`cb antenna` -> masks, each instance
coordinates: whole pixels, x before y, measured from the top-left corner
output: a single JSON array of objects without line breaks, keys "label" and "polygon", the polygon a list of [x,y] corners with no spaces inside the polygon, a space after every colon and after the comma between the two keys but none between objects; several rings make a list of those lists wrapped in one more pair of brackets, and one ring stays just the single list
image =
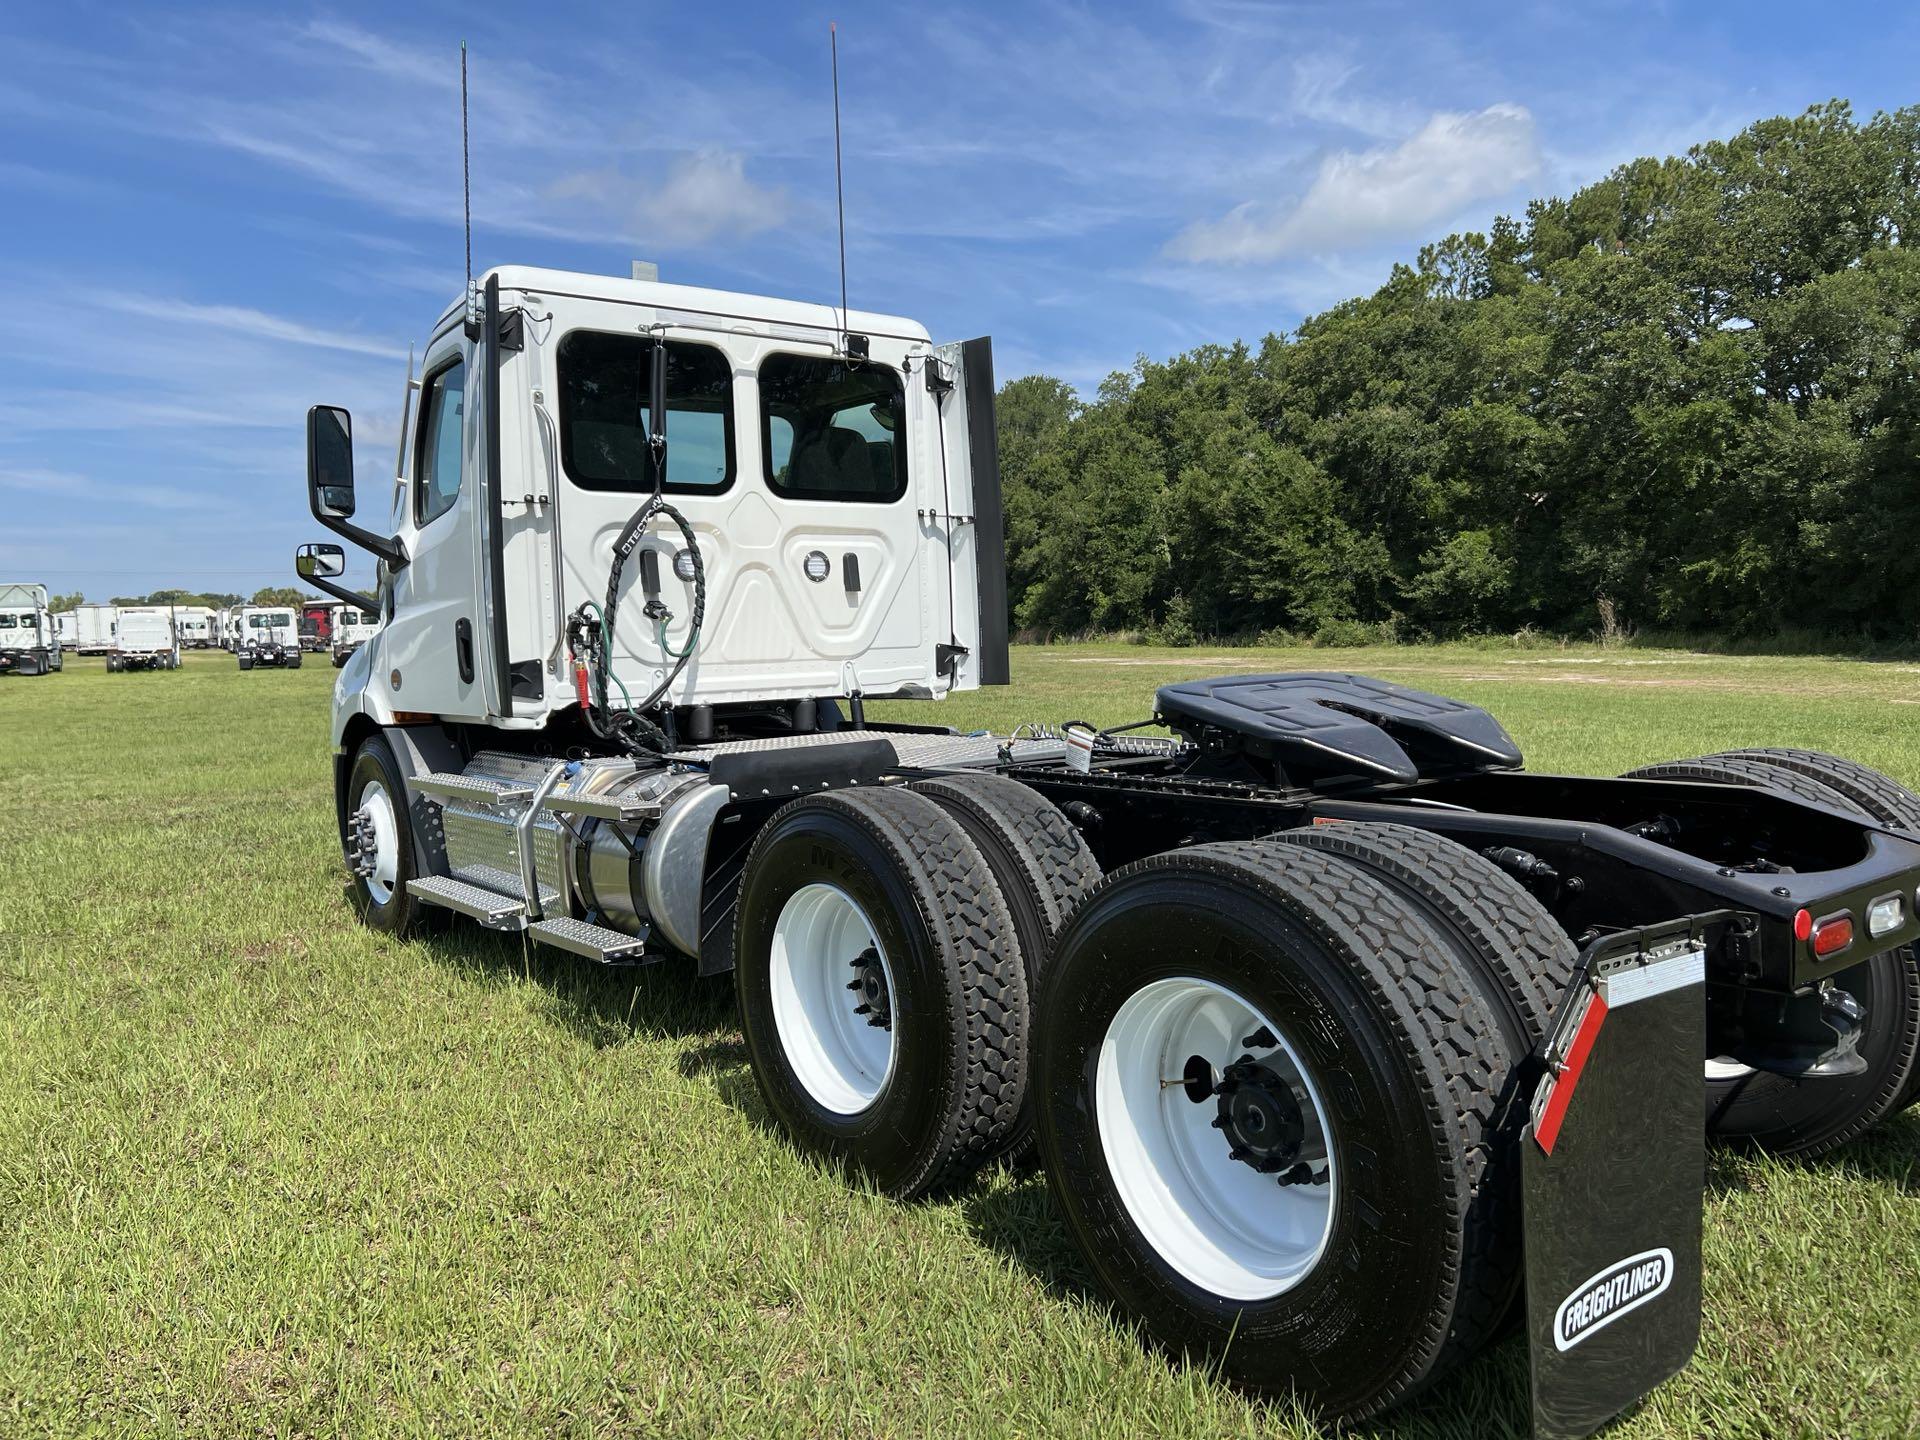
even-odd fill
[{"label": "cb antenna", "polygon": [[469,128],[468,119],[468,79],[467,44],[463,39],[460,49],[460,78],[463,188],[463,223],[465,242],[466,324],[470,339],[477,335],[479,320],[474,291],[472,267]]},{"label": "cb antenna", "polygon": [[836,192],[839,238],[839,250],[841,343],[843,351],[848,348],[847,325],[846,238],[844,215],[844,191],[842,157],[840,103],[837,61],[837,22],[830,22],[830,40],[834,121]]}]

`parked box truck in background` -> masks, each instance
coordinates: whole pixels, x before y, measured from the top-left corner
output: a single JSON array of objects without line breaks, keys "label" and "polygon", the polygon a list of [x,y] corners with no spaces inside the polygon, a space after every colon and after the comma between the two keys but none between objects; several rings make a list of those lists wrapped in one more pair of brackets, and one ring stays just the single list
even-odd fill
[{"label": "parked box truck in background", "polygon": [[73,611],[57,612],[54,617],[57,638],[63,651],[75,649],[77,645],[77,632],[75,615]]},{"label": "parked box truck in background", "polygon": [[76,632],[75,649],[82,655],[104,655],[110,651],[114,641],[117,607],[107,604],[83,604],[74,611]]}]

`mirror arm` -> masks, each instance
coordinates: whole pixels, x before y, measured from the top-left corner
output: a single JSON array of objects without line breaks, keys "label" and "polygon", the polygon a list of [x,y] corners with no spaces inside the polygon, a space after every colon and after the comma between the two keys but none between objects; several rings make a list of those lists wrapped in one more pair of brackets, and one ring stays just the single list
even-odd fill
[{"label": "mirror arm", "polygon": [[378,615],[380,611],[379,601],[362,593],[334,584],[331,580],[313,576],[301,576],[302,583],[310,585],[330,596],[351,605],[369,615]]},{"label": "mirror arm", "polygon": [[410,562],[404,543],[399,537],[384,537],[343,520],[323,515],[316,506],[311,508],[315,519],[324,526],[359,547],[369,551],[387,563],[392,570],[400,570]]}]

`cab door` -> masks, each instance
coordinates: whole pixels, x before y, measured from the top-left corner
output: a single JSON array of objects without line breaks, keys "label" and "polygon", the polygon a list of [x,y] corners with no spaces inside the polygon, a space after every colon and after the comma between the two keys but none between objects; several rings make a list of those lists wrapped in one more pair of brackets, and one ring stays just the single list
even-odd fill
[{"label": "cab door", "polygon": [[408,456],[409,482],[399,489],[395,505],[405,507],[398,529],[407,536],[408,563],[392,573],[392,618],[379,635],[377,651],[371,657],[377,672],[387,677],[394,708],[478,721],[487,715],[481,647],[477,520],[483,427],[478,422],[478,392],[470,350],[458,328],[441,335],[428,350]]}]

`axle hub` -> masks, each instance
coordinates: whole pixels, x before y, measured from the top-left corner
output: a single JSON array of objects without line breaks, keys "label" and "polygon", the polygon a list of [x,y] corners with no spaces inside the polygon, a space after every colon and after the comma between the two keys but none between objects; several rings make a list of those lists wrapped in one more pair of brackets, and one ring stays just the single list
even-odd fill
[{"label": "axle hub", "polygon": [[1211,1122],[1228,1140],[1231,1157],[1265,1175],[1291,1171],[1298,1161],[1305,1136],[1305,1119],[1298,1099],[1281,1075],[1246,1054],[1227,1067],[1216,1090],[1218,1116]]},{"label": "axle hub", "polygon": [[856,977],[846,987],[861,998],[853,1013],[865,1016],[870,1026],[890,1030],[892,1018],[890,996],[883,967],[877,950],[871,946],[850,962]]},{"label": "axle hub", "polygon": [[374,823],[363,806],[348,816],[348,832],[346,850],[346,858],[353,873],[364,879],[372,877],[376,870],[378,842]]}]

